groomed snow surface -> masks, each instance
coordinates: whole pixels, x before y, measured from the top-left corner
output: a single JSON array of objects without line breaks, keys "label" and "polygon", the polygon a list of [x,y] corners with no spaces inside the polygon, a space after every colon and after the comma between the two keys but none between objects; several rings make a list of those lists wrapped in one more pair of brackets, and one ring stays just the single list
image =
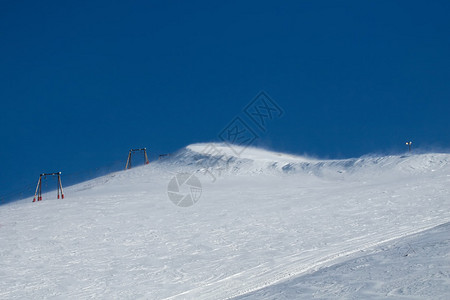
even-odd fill
[{"label": "groomed snow surface", "polygon": [[[250,148],[244,149],[234,146],[234,151],[222,144],[197,144],[186,147],[168,158],[144,166],[94,179],[65,189],[65,199],[56,199],[55,191],[43,194],[43,201],[34,203],[27,199],[0,206],[0,299],[82,299],[91,298],[114,299],[325,299],[450,299],[450,154],[430,154],[358,158],[345,160],[319,160]],[[191,197],[200,197],[194,205],[186,207],[177,206],[168,198],[168,183],[180,171],[193,175],[201,181],[201,196],[197,188]],[[179,194],[190,194],[189,186],[182,185]],[[213,146],[215,155],[204,153]]]}]

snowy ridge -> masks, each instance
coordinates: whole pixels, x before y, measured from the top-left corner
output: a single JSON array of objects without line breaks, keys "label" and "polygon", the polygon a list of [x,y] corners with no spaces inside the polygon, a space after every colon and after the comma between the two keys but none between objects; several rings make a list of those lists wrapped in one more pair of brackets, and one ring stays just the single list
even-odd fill
[{"label": "snowy ridge", "polygon": [[[234,145],[230,146],[223,144],[213,143],[209,144],[193,144],[177,152],[169,158],[160,162],[167,168],[185,168],[191,171],[200,170],[206,168],[231,174],[265,173],[276,174],[307,174],[322,177],[332,177],[342,178],[342,176],[355,174],[360,175],[370,173],[370,175],[390,172],[397,176],[403,174],[407,175],[425,172],[432,172],[450,167],[450,155],[433,153],[427,154],[379,156],[369,156],[358,158],[335,160],[322,160],[288,154],[278,153],[252,147],[244,148]],[[215,149],[213,153],[208,152],[211,148]]]}]

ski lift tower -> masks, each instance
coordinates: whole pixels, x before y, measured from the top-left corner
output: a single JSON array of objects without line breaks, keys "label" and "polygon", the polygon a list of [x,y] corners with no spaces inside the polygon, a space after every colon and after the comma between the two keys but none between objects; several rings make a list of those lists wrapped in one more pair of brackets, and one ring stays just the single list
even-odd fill
[{"label": "ski lift tower", "polygon": [[406,142],[406,144],[409,148],[408,147],[410,153],[411,151],[411,149],[412,141],[408,141],[410,142]]},{"label": "ski lift tower", "polygon": [[56,172],[54,173],[43,173],[39,175],[39,177],[34,197],[33,202],[40,201],[42,200],[42,183],[43,179],[46,179],[48,175],[49,176],[54,177],[52,176],[57,176],[57,199],[59,199],[61,193],[61,198],[64,199],[64,197],[61,179],[61,172]]},{"label": "ski lift tower", "polygon": [[126,165],[125,170],[130,169],[132,165],[132,157],[135,153],[139,152],[144,154],[144,162],[145,164],[149,164],[149,160],[147,154],[146,148],[141,148],[139,149],[130,149],[129,152]]}]

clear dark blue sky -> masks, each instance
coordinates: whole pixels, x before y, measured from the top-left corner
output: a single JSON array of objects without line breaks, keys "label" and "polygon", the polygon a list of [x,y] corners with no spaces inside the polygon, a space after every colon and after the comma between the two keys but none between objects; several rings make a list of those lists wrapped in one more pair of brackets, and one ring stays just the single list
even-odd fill
[{"label": "clear dark blue sky", "polygon": [[392,153],[406,150],[405,141],[412,140],[416,149],[448,149],[450,145],[450,1],[292,1],[286,4],[275,1],[70,1],[1,1],[0,6],[0,144],[0,196],[24,185],[34,185],[39,173],[59,170],[69,174],[80,174],[121,161],[124,165],[128,149],[135,147],[148,147],[154,160],[156,154],[171,152],[191,143],[219,140],[218,135],[234,117],[242,115],[244,107],[263,89],[284,109],[284,116],[270,122],[265,133],[258,133],[256,144],[278,151],[338,158],[357,156],[369,153]]}]

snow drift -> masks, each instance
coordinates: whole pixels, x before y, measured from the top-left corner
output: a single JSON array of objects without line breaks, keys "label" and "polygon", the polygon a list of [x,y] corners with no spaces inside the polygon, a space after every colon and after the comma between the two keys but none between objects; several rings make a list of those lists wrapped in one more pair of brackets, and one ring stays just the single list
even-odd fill
[{"label": "snow drift", "polygon": [[205,168],[230,174],[268,173],[273,174],[279,173],[286,174],[306,174],[324,177],[342,178],[341,174],[373,175],[375,173],[393,173],[397,176],[402,175],[410,175],[425,172],[433,172],[449,167],[450,158],[448,154],[432,154],[385,156],[367,156],[359,158],[336,160],[322,160],[299,156],[273,152],[266,150],[251,147],[243,148],[235,145],[231,146],[223,144],[209,143],[211,144],[195,144],[188,146],[160,162],[167,167],[185,168],[190,167],[189,171],[196,171]]}]

